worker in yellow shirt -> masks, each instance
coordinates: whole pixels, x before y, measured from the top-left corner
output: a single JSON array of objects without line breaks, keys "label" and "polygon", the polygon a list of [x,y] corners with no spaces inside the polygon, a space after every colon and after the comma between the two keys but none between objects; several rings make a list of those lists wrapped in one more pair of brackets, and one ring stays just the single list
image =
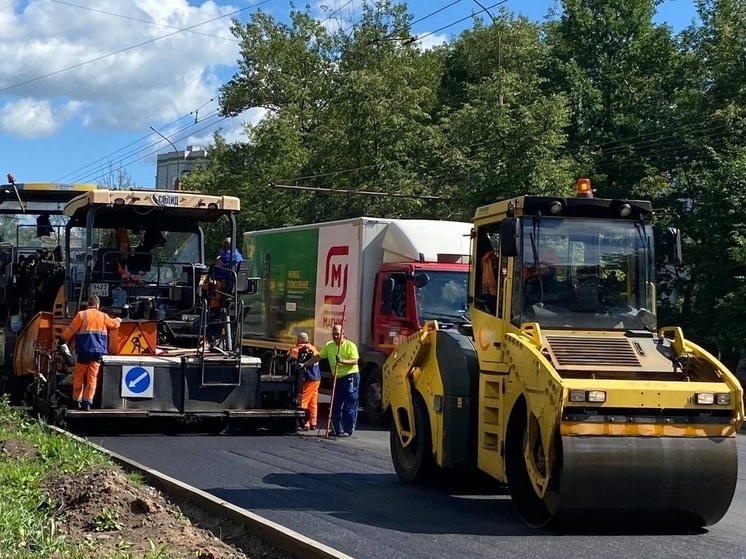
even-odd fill
[{"label": "worker in yellow shirt", "polygon": [[335,380],[334,398],[331,411],[331,418],[333,435],[337,437],[348,437],[353,434],[356,423],[359,400],[359,393],[360,377],[358,365],[359,355],[357,346],[351,341],[344,337],[341,325],[337,324],[332,327],[332,340],[325,345],[316,355],[300,366],[307,369],[322,359],[326,358],[330,365],[331,370],[336,372]]}]

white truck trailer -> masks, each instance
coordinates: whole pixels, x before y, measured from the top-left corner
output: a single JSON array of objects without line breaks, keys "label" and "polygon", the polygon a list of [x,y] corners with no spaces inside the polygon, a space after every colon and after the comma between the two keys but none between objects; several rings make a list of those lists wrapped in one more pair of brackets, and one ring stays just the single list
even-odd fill
[{"label": "white truck trailer", "polygon": [[[261,278],[257,293],[246,297],[242,340],[245,352],[261,357],[265,368],[269,368],[272,357],[290,350],[299,332],[307,332],[314,346],[321,347],[331,339],[331,327],[345,316],[345,336],[357,344],[360,352],[361,386],[361,405],[369,420],[381,420],[382,363],[401,339],[418,330],[424,321],[437,319],[443,326],[468,320],[466,295],[471,224],[445,221],[385,219],[362,217],[339,221],[244,233],[243,250],[251,275]],[[321,390],[329,389],[331,377],[325,373]]]}]

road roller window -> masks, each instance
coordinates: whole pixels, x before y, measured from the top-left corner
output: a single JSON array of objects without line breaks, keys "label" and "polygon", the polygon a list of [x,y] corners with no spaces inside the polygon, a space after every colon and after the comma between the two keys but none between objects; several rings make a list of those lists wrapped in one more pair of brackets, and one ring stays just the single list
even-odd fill
[{"label": "road roller window", "polygon": [[521,224],[521,244],[520,257],[516,259],[515,275],[521,279],[514,283],[514,303],[511,319],[516,326],[526,322],[537,322],[543,326],[555,328],[600,328],[635,329],[650,328],[650,317],[653,306],[652,232],[649,226],[627,221],[538,217],[523,217]]},{"label": "road roller window", "polygon": [[476,308],[493,315],[501,317],[503,313],[503,286],[507,271],[507,258],[500,258],[500,223],[479,227],[476,234],[477,242],[477,250],[475,296],[474,303]]}]

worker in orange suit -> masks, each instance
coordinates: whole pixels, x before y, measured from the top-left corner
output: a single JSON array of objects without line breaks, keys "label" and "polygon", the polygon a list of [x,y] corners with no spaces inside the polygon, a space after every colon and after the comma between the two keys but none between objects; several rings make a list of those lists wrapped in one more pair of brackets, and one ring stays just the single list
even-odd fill
[{"label": "worker in orange suit", "polygon": [[497,266],[497,258],[491,247],[481,258],[482,271],[481,282],[481,291],[483,303],[489,313],[496,314],[497,298],[497,281],[495,275],[495,270]]},{"label": "worker in orange suit", "polygon": [[[305,419],[304,430],[313,430],[317,428],[318,395],[321,379],[320,366],[316,363],[309,367],[303,367],[303,382],[301,387],[300,402],[300,407],[306,410]],[[300,333],[297,337],[295,347],[291,349],[288,355],[288,359],[295,359],[299,364],[303,364],[319,353],[316,347],[309,342],[309,338],[307,333]]]},{"label": "worker in orange suit", "polygon": [[92,294],[88,299],[88,308],[77,313],[65,330],[61,342],[68,343],[75,335],[75,348],[77,357],[73,377],[73,397],[76,401],[79,409],[87,410],[91,408],[96,390],[101,358],[107,353],[108,345],[108,330],[118,328],[121,324],[121,318],[112,318],[100,310],[100,300],[98,296]]}]

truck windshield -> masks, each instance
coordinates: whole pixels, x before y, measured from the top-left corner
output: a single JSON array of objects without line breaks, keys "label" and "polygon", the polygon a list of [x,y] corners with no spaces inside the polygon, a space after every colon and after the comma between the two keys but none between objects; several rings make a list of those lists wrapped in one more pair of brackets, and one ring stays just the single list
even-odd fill
[{"label": "truck windshield", "polygon": [[462,322],[468,319],[467,294],[467,286],[468,276],[467,272],[451,271],[433,271],[427,270],[429,280],[424,286],[417,289],[416,295],[418,314],[421,323],[426,320],[455,321]]},{"label": "truck windshield", "polygon": [[604,221],[596,219],[570,219],[550,217],[523,217],[522,222],[522,255],[515,259],[517,281],[513,282],[511,322],[517,325],[526,322],[536,322],[547,328],[622,329],[655,329],[656,325],[653,309],[654,289],[653,244],[650,224],[628,221]]}]

